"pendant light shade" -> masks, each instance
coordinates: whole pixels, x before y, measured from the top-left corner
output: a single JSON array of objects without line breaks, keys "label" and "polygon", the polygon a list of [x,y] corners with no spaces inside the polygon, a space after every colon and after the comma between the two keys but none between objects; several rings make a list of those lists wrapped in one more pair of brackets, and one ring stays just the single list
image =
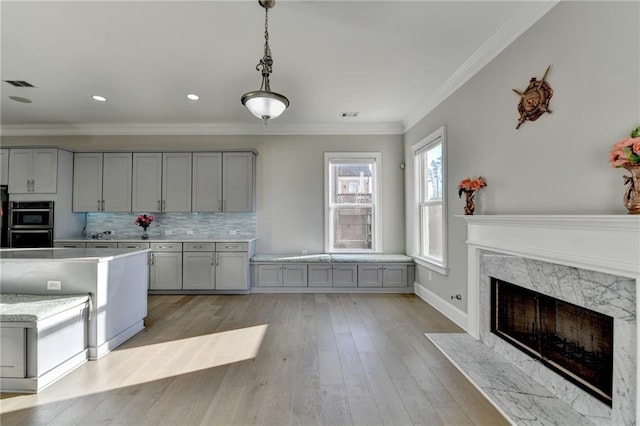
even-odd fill
[{"label": "pendant light shade", "polygon": [[271,91],[269,77],[272,71],[273,62],[269,45],[268,22],[268,10],[275,5],[275,0],[259,0],[259,4],[265,9],[265,36],[264,55],[255,68],[262,73],[262,82],[260,90],[245,93],[241,98],[242,104],[247,107],[254,116],[263,120],[266,125],[269,119],[276,118],[282,114],[289,105],[289,100],[283,95]]},{"label": "pendant light shade", "polygon": [[284,96],[274,92],[266,91],[259,91],[249,92],[242,96],[242,104],[246,106],[253,115],[265,121],[280,116],[289,105],[288,99]]}]

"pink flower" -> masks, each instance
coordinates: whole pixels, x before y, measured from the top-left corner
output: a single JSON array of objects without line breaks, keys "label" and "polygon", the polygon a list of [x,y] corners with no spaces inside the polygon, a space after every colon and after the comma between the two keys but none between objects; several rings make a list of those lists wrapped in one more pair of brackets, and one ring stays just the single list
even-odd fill
[{"label": "pink flower", "polygon": [[632,149],[635,154],[640,156],[640,137],[638,137],[632,139],[633,143],[632,145]]}]

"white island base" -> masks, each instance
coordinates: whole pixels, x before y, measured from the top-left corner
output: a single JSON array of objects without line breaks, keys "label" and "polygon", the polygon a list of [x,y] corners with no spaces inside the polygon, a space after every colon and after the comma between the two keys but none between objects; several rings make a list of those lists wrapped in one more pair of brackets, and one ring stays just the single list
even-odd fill
[{"label": "white island base", "polygon": [[[88,322],[88,351],[89,359],[96,360],[145,328],[143,319],[147,316],[148,249],[114,249],[56,248],[54,249],[16,249],[0,250],[0,288],[2,293],[36,294],[43,295],[64,295],[91,294],[93,305],[92,315]],[[61,290],[48,290],[49,281],[60,281]]]}]

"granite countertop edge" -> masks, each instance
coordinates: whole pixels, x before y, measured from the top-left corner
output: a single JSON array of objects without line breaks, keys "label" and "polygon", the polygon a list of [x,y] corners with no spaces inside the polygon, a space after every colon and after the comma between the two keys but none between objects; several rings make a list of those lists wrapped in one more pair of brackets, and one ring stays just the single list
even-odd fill
[{"label": "granite countertop edge", "polygon": [[170,238],[161,237],[163,238],[150,237],[149,239],[133,238],[111,238],[95,239],[80,237],[74,237],[54,239],[54,243],[75,242],[101,242],[132,243],[177,242],[222,242],[244,242],[249,243],[257,240],[257,238],[249,238],[245,237],[233,238],[226,237],[222,238],[194,236],[173,236]]},{"label": "granite countertop edge", "polygon": [[251,259],[251,263],[413,263],[413,259],[409,256],[402,254],[312,254],[308,255],[292,254],[256,254]]}]

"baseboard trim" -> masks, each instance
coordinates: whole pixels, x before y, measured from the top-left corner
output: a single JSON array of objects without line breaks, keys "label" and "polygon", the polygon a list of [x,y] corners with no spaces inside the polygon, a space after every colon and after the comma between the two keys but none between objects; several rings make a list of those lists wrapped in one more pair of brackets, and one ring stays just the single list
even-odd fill
[{"label": "baseboard trim", "polygon": [[467,313],[455,307],[419,283],[415,282],[414,285],[416,295],[429,304],[448,318],[466,331],[467,331],[468,318]]}]

